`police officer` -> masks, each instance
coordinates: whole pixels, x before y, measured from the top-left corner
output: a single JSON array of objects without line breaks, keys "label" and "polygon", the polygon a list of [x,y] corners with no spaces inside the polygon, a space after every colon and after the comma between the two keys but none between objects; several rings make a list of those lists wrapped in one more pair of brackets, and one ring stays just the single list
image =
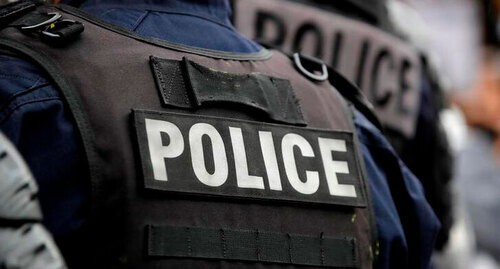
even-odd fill
[{"label": "police officer", "polygon": [[235,1],[235,26],[245,34],[272,46],[289,51],[301,50],[305,54],[317,57],[334,67],[359,86],[372,103],[384,126],[385,132],[393,146],[408,166],[420,179],[426,192],[426,196],[441,221],[443,226],[438,238],[437,248],[441,248],[446,242],[451,224],[451,205],[450,184],[452,165],[452,158],[446,137],[440,123],[439,113],[443,109],[445,102],[439,77],[433,69],[421,37],[424,33],[418,33],[419,27],[409,23],[409,12],[402,13],[402,7],[391,1],[358,1],[354,0],[330,1],[315,0],[307,1]]},{"label": "police officer", "polygon": [[[407,242],[396,206],[404,209],[405,219],[416,224],[411,236],[432,238],[439,226],[412,174],[402,165],[381,134],[360,112],[353,112],[327,82],[297,71],[305,59],[299,55],[292,60],[276,51],[269,52],[235,32],[229,22],[230,10],[226,1],[168,1],[153,4],[110,0],[105,4],[86,1],[80,8],[100,17],[103,21],[76,9],[64,6],[38,6],[25,2],[5,8],[0,44],[5,53],[2,57],[2,91],[6,97],[2,112],[2,127],[21,149],[41,185],[42,208],[46,213],[48,227],[54,234],[70,267],[140,268],[165,267],[178,268],[284,266],[371,268],[376,257],[381,257],[375,266],[383,268],[406,268],[414,265],[409,253],[427,257],[425,248],[415,248]],[[397,195],[392,194],[387,181],[396,181],[403,185]],[[365,167],[371,188],[366,190]],[[417,267],[425,267],[425,258]]]}]

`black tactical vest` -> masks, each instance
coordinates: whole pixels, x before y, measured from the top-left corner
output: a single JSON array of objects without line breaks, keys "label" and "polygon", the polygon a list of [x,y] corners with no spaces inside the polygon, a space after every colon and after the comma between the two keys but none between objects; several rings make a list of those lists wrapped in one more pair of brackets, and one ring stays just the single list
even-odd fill
[{"label": "black tactical vest", "polygon": [[[70,7],[42,6],[0,30],[0,48],[32,61],[44,69],[60,91],[72,112],[86,151],[92,185],[92,248],[83,250],[69,262],[69,267],[78,268],[91,261],[93,268],[307,268],[315,267],[372,268],[374,230],[363,166],[349,108],[332,86],[326,82],[312,82],[298,72],[289,58],[279,52],[264,50],[255,54],[236,54],[194,48],[137,36],[130,32],[107,24]],[[55,18],[54,22],[43,26],[45,30],[22,28],[33,24],[37,16]],[[57,43],[57,37],[81,31],[72,20],[83,23],[86,30],[75,39],[65,38],[66,44]]]},{"label": "black tactical vest", "polygon": [[[453,159],[446,135],[440,123],[440,113],[445,104],[443,89],[427,61],[427,55],[399,36],[384,7],[385,0],[369,1],[347,0],[337,1],[315,0],[233,0],[234,10],[234,24],[239,31],[251,38],[285,51],[300,51],[305,55],[313,56],[322,60],[358,86],[372,105],[384,128],[385,135],[403,161],[422,182],[428,200],[442,224],[442,228],[438,236],[436,247],[440,249],[446,243],[452,223],[451,197],[450,182],[452,178]],[[428,89],[429,93],[421,94],[424,87]]]}]

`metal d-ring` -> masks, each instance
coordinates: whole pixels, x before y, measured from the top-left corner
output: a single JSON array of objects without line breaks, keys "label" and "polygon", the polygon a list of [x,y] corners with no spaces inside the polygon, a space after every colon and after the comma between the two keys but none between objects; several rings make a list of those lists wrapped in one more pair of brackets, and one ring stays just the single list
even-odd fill
[{"label": "metal d-ring", "polygon": [[34,25],[26,26],[21,27],[22,30],[26,30],[35,29],[45,25],[50,24],[58,20],[63,16],[58,12],[50,12],[46,14],[48,15],[52,15],[52,17],[47,20],[40,23]]},{"label": "metal d-ring", "polygon": [[317,75],[312,73],[303,67],[301,60],[301,56],[300,53],[294,53],[293,56],[294,62],[297,68],[305,75],[311,79],[318,81],[324,81],[328,79],[328,73],[327,66],[323,63],[318,62],[318,64],[321,64],[322,71],[322,75]]}]

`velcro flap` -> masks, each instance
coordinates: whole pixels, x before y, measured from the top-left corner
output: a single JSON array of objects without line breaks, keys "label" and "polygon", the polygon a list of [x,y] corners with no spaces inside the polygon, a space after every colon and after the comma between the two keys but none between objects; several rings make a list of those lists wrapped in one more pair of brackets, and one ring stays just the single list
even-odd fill
[{"label": "velcro flap", "polygon": [[217,71],[206,67],[184,58],[187,72],[197,105],[200,106],[205,103],[222,102],[241,104],[258,109],[264,112],[272,119],[279,122],[305,126],[305,121],[290,83],[288,80],[267,76],[259,73],[239,74]]},{"label": "velcro flap", "polygon": [[301,126],[306,125],[300,106],[289,80],[267,76],[259,73],[239,74],[215,70],[185,58],[181,61],[159,58],[151,56],[150,61],[155,81],[161,97],[162,105],[195,110],[201,107],[214,106],[223,107],[228,104],[230,108],[249,109],[257,110],[268,117],[270,121]]},{"label": "velcro flap", "polygon": [[163,59],[152,56],[150,58],[150,62],[156,84],[160,94],[163,105],[176,107],[189,109],[193,107],[187,92],[183,74],[181,69],[182,61]]}]

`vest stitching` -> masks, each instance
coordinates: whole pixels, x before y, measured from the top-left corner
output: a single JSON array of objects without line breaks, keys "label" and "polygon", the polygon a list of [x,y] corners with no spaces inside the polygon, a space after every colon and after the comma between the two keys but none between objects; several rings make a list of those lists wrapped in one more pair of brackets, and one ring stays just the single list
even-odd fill
[{"label": "vest stitching", "polygon": [[132,28],[132,32],[133,31],[135,32],[137,29],[142,23],[149,14],[150,12],[149,10],[145,10],[147,11],[143,13],[137,20],[134,24]]},{"label": "vest stitching", "polygon": [[187,234],[187,238],[188,256],[192,256],[192,247],[191,243],[192,245],[191,235],[191,231],[189,227],[187,227],[186,230]]},{"label": "vest stitching", "polygon": [[324,265],[325,259],[325,253],[323,245],[324,235],[323,231],[322,233],[321,231],[320,238],[320,251],[321,265]]},{"label": "vest stitching", "polygon": [[222,244],[223,258],[226,258],[227,248],[226,243],[225,234],[223,229],[220,229],[221,242]]},{"label": "vest stitching", "polygon": [[261,252],[260,245],[260,233],[258,229],[257,229],[255,234],[256,246],[256,257],[259,262],[260,260],[260,256]]},{"label": "vest stitching", "polygon": [[292,253],[292,249],[291,236],[288,232],[287,235],[288,247],[289,259],[289,263],[293,263]]}]

